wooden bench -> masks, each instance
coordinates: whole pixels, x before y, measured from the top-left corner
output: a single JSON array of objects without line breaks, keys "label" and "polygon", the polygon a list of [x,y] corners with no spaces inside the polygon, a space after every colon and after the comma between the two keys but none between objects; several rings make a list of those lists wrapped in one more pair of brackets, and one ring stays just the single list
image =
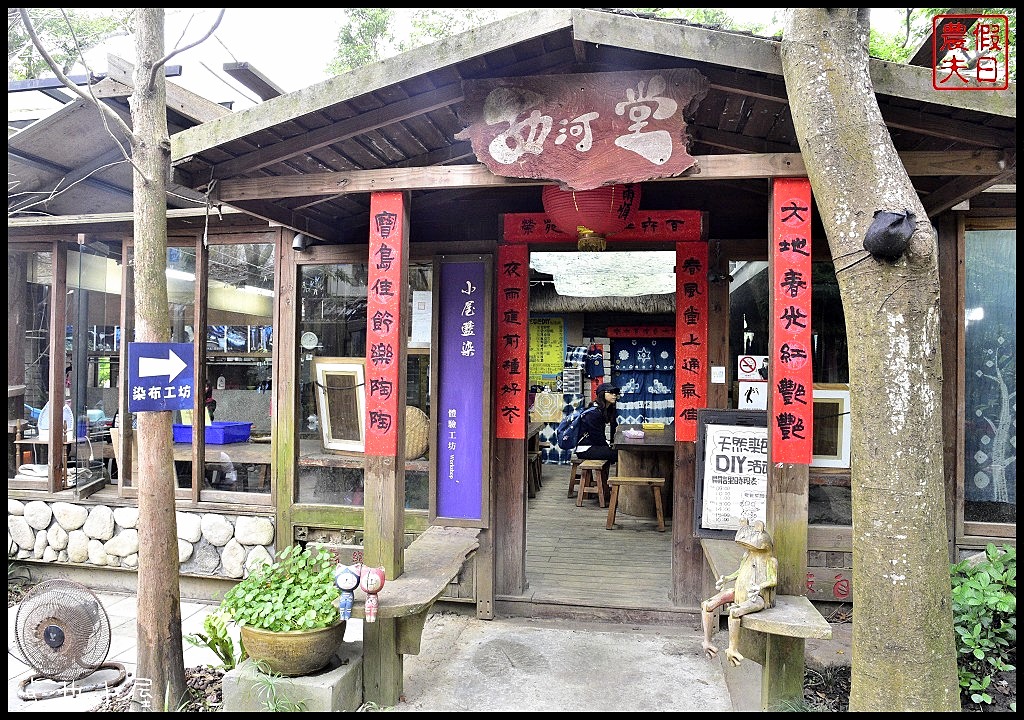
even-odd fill
[{"label": "wooden bench", "polygon": [[662,490],[666,482],[665,478],[658,478],[631,476],[610,477],[608,482],[611,487],[611,496],[607,518],[606,529],[613,529],[617,507],[620,486],[637,486],[646,485],[652,488],[658,524],[658,531],[665,532]]},{"label": "wooden bench", "polygon": [[[397,649],[400,654],[419,655],[422,632],[428,612],[479,546],[479,529],[458,527],[431,526],[415,539],[404,552],[404,572],[396,579],[386,578],[384,586],[378,594],[379,606],[377,613],[377,620],[393,618],[397,620]],[[352,617],[363,619],[366,595],[357,588],[352,610]],[[351,564],[352,558],[338,558],[343,564]]]},{"label": "wooden bench", "polygon": [[[803,661],[804,641],[809,638],[828,639],[832,637],[832,627],[805,596],[776,594],[775,606],[741,616],[739,653],[762,666],[761,691],[761,710],[769,710],[773,700],[782,697],[801,698],[804,666],[794,667],[795,662],[786,662],[797,655]],[[714,596],[713,583],[719,576],[731,574],[738,568],[744,549],[732,540],[701,539],[701,546],[713,579],[705,590],[705,597]],[[715,618],[716,627],[720,611],[726,608],[720,608]]]}]

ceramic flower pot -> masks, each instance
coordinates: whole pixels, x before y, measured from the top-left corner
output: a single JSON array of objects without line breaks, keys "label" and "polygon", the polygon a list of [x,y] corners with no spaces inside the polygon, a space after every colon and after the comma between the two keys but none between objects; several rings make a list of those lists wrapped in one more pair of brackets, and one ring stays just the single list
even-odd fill
[{"label": "ceramic flower pot", "polygon": [[240,630],[242,644],[250,658],[256,661],[264,661],[271,671],[286,676],[308,675],[321,669],[327,665],[343,641],[346,625],[345,620],[340,620],[333,625],[320,629],[281,632],[276,632],[244,625]]}]

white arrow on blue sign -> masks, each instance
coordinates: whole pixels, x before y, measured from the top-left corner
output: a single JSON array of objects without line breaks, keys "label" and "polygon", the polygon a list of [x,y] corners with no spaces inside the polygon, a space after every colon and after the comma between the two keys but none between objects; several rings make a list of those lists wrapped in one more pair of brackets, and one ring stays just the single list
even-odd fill
[{"label": "white arrow on blue sign", "polygon": [[128,344],[128,412],[165,411],[193,408],[195,392],[194,345],[190,343],[147,343],[133,342]]}]

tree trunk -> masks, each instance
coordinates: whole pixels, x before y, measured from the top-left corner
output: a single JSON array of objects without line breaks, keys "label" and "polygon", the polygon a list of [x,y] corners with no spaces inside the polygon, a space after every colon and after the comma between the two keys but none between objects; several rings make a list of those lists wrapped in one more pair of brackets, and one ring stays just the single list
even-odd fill
[{"label": "tree trunk", "polygon": [[[847,336],[855,339],[849,356],[852,416],[853,579],[858,597],[854,606],[851,711],[960,711],[960,703],[952,617],[943,476],[939,291],[936,236],[883,123],[868,72],[868,9],[811,8],[789,10],[781,46],[782,64],[797,138],[827,235],[845,311]],[[914,231],[906,250],[894,261],[876,259],[863,249],[863,239],[877,209],[900,213],[907,208],[916,214]]]},{"label": "tree trunk", "polygon": [[[138,659],[132,708],[136,710],[176,710],[185,694],[174,485],[171,416],[170,411],[138,413],[138,432],[140,471],[138,479],[139,547],[137,630]],[[166,217],[166,185],[170,167],[170,147],[166,116],[166,85],[162,67],[154,74],[153,67],[164,55],[164,11],[161,7],[136,9],[136,61],[133,93],[130,100],[134,134],[133,155],[136,168],[133,179],[135,307],[135,342],[167,342],[171,336],[165,271],[167,242]]]}]

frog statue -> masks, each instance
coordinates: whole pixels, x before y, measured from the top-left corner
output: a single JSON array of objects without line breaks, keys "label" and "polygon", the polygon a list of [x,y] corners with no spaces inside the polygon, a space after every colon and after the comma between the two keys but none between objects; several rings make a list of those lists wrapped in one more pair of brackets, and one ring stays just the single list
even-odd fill
[{"label": "frog statue", "polygon": [[[704,633],[703,648],[709,658],[715,657],[719,649],[711,642],[715,621],[714,610],[730,602],[728,616],[729,642],[726,656],[731,665],[738,666],[744,658],[738,651],[741,616],[774,606],[775,593],[778,577],[778,561],[773,555],[774,547],[772,537],[765,529],[764,522],[759,520],[750,525],[746,519],[742,519],[734,541],[745,549],[736,571],[718,578],[714,587],[721,592],[702,602],[702,622]],[[723,590],[724,585],[730,580],[734,581],[732,588]]]}]

